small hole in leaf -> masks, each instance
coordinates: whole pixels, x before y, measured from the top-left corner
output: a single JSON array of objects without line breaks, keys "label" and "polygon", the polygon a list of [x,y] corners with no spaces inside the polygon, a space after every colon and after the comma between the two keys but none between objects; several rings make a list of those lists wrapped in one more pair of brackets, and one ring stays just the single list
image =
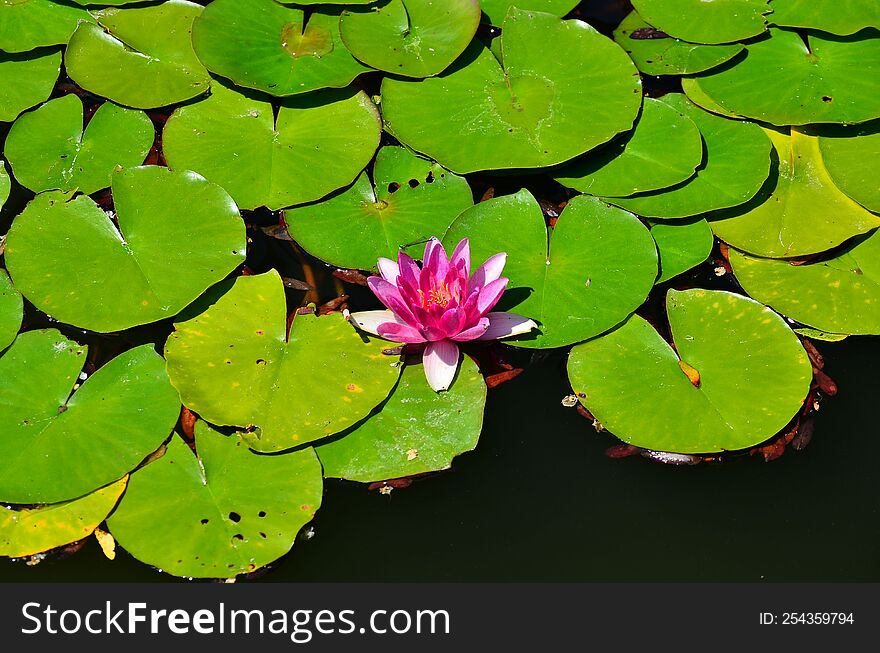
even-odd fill
[{"label": "small hole in leaf", "polygon": [[396,182],[393,182],[388,185],[388,192],[390,193],[394,193],[398,190],[400,189],[400,184]]},{"label": "small hole in leaf", "polygon": [[419,186],[420,182],[416,179],[411,179],[407,182],[410,188],[415,188]]},{"label": "small hole in leaf", "polygon": [[259,535],[264,539],[268,538],[267,537],[266,533],[262,532],[259,532]]},{"label": "small hole in leaf", "polygon": [[833,98],[830,96],[825,95],[827,96],[822,96],[822,101],[826,103],[828,103],[832,102]]},{"label": "small hole in leaf", "polygon": [[260,518],[264,518],[265,517],[267,513],[264,511],[260,511],[258,514],[258,515]]},{"label": "small hole in leaf", "polygon": [[203,525],[205,525],[209,523],[209,519],[205,518],[203,520],[202,518],[200,523]]},{"label": "small hole in leaf", "polygon": [[262,359],[257,359],[256,362],[257,365],[264,365],[266,364],[266,360]]},{"label": "small hole in leaf", "polygon": [[429,171],[427,176],[425,180],[426,183],[432,183],[436,180],[435,179],[433,171]]},{"label": "small hole in leaf", "polygon": [[244,536],[241,534],[235,534],[232,538],[232,540],[237,541],[244,541]]},{"label": "small hole in leaf", "polygon": [[230,512],[228,516],[230,520],[236,523],[237,523],[241,520],[241,516],[238,513],[234,512]]}]

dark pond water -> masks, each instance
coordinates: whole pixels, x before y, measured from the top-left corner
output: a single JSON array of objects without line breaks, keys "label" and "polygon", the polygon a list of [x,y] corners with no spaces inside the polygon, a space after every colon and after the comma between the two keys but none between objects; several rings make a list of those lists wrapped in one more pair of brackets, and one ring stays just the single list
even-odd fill
[{"label": "dark pond water", "polygon": [[[876,468],[880,447],[875,417],[876,371],[880,365],[880,338],[860,338],[820,347],[827,358],[826,369],[841,386],[837,397],[822,404],[812,442],[804,451],[789,451],[771,464],[755,457],[689,467],[670,467],[637,457],[614,461],[603,454],[614,438],[594,431],[588,421],[559,403],[567,393],[563,354],[556,353],[530,365],[520,377],[491,391],[484,430],[477,451],[457,459],[453,469],[384,496],[353,484],[328,482],[323,507],[313,523],[314,537],[297,542],[293,553],[270,569],[263,581],[880,581],[880,515]],[[113,563],[105,559],[93,540],[81,551],[67,560],[46,561],[33,568],[5,562],[0,565],[0,579],[8,581],[148,581],[171,580],[121,553]]]}]

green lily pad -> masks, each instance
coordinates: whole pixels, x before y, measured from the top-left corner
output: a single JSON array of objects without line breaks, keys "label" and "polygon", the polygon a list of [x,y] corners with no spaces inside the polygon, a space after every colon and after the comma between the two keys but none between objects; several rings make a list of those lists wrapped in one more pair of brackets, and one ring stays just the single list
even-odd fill
[{"label": "green lily pad", "polygon": [[366,340],[339,314],[319,318],[306,314],[295,318],[288,338],[286,334],[286,307],[283,283],[276,271],[260,275],[239,277],[231,290],[207,310],[191,320],[177,324],[165,347],[169,374],[185,405],[213,424],[246,428],[242,438],[254,449],[267,452],[287,449],[337,433],[357,423],[387,397],[400,375],[399,361],[381,353],[389,344],[379,339]]},{"label": "green lily pad", "polygon": [[109,6],[120,6],[137,3],[144,4],[151,1],[155,4],[162,0],[67,0],[81,6],[100,6],[104,7]]},{"label": "green lily pad", "polygon": [[692,103],[709,112],[717,114],[721,116],[742,121],[743,117],[726,109],[721,106],[705,93],[698,84],[697,78],[691,77],[683,77],[681,80],[682,89],[687,97]]},{"label": "green lily pad", "polygon": [[635,66],[618,46],[581,21],[564,21],[550,14],[522,11],[512,8],[505,19],[501,41],[503,64],[477,39],[454,64],[441,75],[416,82],[385,78],[381,88],[383,115],[388,130],[407,145],[459,173],[491,169],[532,168],[558,164],[579,155],[631,128],[641,105],[641,81]]},{"label": "green lily pad", "polygon": [[30,52],[24,55],[11,55],[0,52],[0,122],[12,122],[20,113],[46,100],[50,95],[60,72],[61,62],[61,52],[36,55]]},{"label": "green lily pad", "polygon": [[23,557],[50,550],[89,537],[112,510],[126,488],[126,477],[76,500],[27,509],[0,511],[0,556]]},{"label": "green lily pad", "polygon": [[633,131],[629,136],[613,142],[600,150],[570,164],[555,172],[553,176],[562,185],[597,196],[626,196],[673,186],[692,177],[703,158],[703,143],[700,132],[692,120],[680,110],[659,100],[645,98],[640,116]]},{"label": "green lily pad", "polygon": [[14,340],[21,326],[23,317],[23,300],[21,295],[14,287],[6,271],[0,267],[0,352],[10,345]]},{"label": "green lily pad", "polygon": [[[610,431],[629,444],[654,450],[684,453],[709,453],[747,448],[766,440],[785,427],[800,408],[811,384],[812,368],[806,353],[795,335],[780,316],[752,299],[726,292],[696,289],[680,292],[669,290],[666,303],[675,349],[662,338],[647,321],[635,315],[615,331],[575,347],[569,356],[568,373],[573,388],[589,411]],[[685,370],[699,374],[698,386],[691,381]]]},{"label": "green lily pad", "polygon": [[352,90],[324,91],[320,95],[286,99],[275,117],[272,104],[249,98],[215,83],[210,97],[202,102],[177,109],[168,121],[163,133],[163,148],[169,165],[174,168],[194,170],[227,189],[242,209],[253,209],[264,205],[274,210],[316,200],[351,183],[369,162],[379,144],[381,125],[377,109],[364,93]]},{"label": "green lily pad", "polygon": [[693,120],[701,132],[705,147],[705,157],[695,176],[680,184],[663,190],[634,195],[626,198],[608,197],[607,201],[641,216],[664,219],[689,217],[715,210],[739,205],[754,197],[769,175],[771,144],[761,128],[752,123],[729,120],[706,112],[687,100],[682,94],[670,94],[663,97],[663,101]]},{"label": "green lily pad", "polygon": [[756,255],[776,258],[797,257],[826,251],[857,235],[880,226],[880,217],[872,214],[837,189],[824,166],[817,138],[792,129],[790,134],[768,129],[767,133],[776,150],[778,162],[777,171],[754,199],[744,206],[712,216],[710,223],[715,234],[730,245]]},{"label": "green lily pad", "polygon": [[19,118],[12,127],[7,137],[5,151],[17,180],[24,186],[36,192],[54,189],[67,191],[78,190],[86,195],[110,186],[112,172],[118,167],[138,166],[144,161],[154,141],[154,128],[149,118],[142,112],[123,108],[108,102],[99,107],[84,130],[83,104],[77,96],[71,94],[52,100]]},{"label": "green lily pad", "polygon": [[766,30],[765,14],[770,13],[771,9],[768,5],[768,0],[663,0],[632,0],[633,6],[640,16],[651,25],[678,39],[695,43],[710,44],[730,43],[758,35]]},{"label": "green lily pad", "polygon": [[799,125],[811,123],[857,123],[880,117],[880,95],[876,91],[876,80],[880,75],[880,41],[875,30],[856,36],[843,37],[811,32],[803,39],[795,32],[772,28],[767,36],[746,46],[747,56],[695,78],[696,85],[715,102],[727,110],[743,116],[777,125]]},{"label": "green lily pad", "polygon": [[567,15],[578,4],[578,0],[480,0],[479,4],[482,10],[484,21],[501,27],[503,21],[511,7],[515,7],[521,10],[538,11],[548,13],[560,17]]},{"label": "green lily pad", "polygon": [[435,7],[435,0],[384,0],[377,5],[361,10],[343,12],[339,21],[339,29],[345,45],[357,59],[374,68],[400,75],[419,78],[436,75],[448,67],[469,45],[480,22],[481,12],[478,0],[448,0]]},{"label": "green lily pad", "polygon": [[283,217],[294,240],[311,254],[338,267],[369,270],[375,269],[379,256],[396,260],[398,251],[403,250],[418,259],[426,241],[432,237],[442,235],[459,213],[473,205],[472,192],[466,180],[400,147],[387,146],[379,150],[374,166],[372,183],[366,172],[362,173],[353,185],[318,203],[286,210]]},{"label": "green lily pad", "polygon": [[745,48],[739,43],[716,45],[692,43],[665,35],[658,35],[656,30],[634,11],[622,21],[614,32],[614,39],[630,56],[640,71],[648,75],[670,75],[691,74],[708,70],[729,60]]},{"label": "green lily pad", "polygon": [[[819,136],[819,148],[827,171],[836,186],[848,196],[875,213],[880,213],[880,185],[877,180],[878,171],[876,163],[880,158],[880,124],[873,122],[868,124],[838,129],[834,134]],[[865,165],[865,162],[875,162],[874,165]]]},{"label": "green lily pad", "polygon": [[81,23],[71,38],[65,54],[65,64],[68,75],[82,88],[122,105],[145,109],[166,106],[203,95],[210,88],[211,78],[192,50],[191,35],[193,22],[203,10],[203,6],[184,0],[168,0],[159,5],[135,8],[109,9],[94,12],[100,25]]},{"label": "green lily pad", "polygon": [[779,26],[814,29],[839,35],[849,35],[867,27],[880,28],[880,14],[876,0],[848,0],[844,3],[833,0],[772,0],[773,13],[768,17],[773,24]]},{"label": "green lily pad", "polygon": [[660,258],[660,274],[656,283],[662,283],[703,263],[710,256],[714,243],[713,233],[709,224],[704,218],[692,218],[687,220],[657,222],[651,225],[650,232],[656,243]]},{"label": "green lily pad", "polygon": [[145,166],[114,173],[112,185],[119,230],[90,197],[81,195],[71,200],[59,191],[39,194],[14,221],[7,238],[6,265],[17,287],[32,304],[60,321],[95,331],[110,332],[171,317],[243,262],[246,248],[245,228],[234,202],[223,189],[190,172],[173,172],[164,167]]},{"label": "green lily pad", "polygon": [[279,456],[263,456],[251,452],[237,436],[223,436],[199,421],[195,430],[196,454],[178,437],[172,438],[163,457],[145,466],[131,476],[125,496],[108,521],[108,527],[121,546],[137,559],[176,576],[208,578],[230,578],[243,573],[249,573],[274,561],[290,550],[300,529],[311,520],[321,503],[323,482],[320,464],[312,448]]},{"label": "green lily pad", "polygon": [[436,393],[426,384],[422,364],[407,364],[394,391],[377,412],[349,433],[316,449],[323,466],[325,477],[343,478],[366,483],[415,475],[450,468],[454,456],[475,449],[481,432],[486,395],[486,385],[479,370],[472,360],[466,356],[449,391]]},{"label": "green lily pad", "polygon": [[178,417],[180,406],[177,395],[168,381],[164,362],[151,345],[143,345],[117,356],[79,386],[75,385],[86,358],[86,348],[67,339],[54,329],[22,333],[0,359],[0,501],[22,504],[53,503],[77,498],[124,476],[167,438]]},{"label": "green lily pad", "polygon": [[288,7],[269,0],[214,0],[196,21],[193,30],[193,45],[200,60],[212,72],[232,80],[235,84],[279,96],[287,96],[329,87],[338,88],[348,86],[357,75],[370,69],[359,63],[345,47],[339,33],[339,9],[319,8],[306,13],[305,9]]},{"label": "green lily pad", "polygon": [[728,255],[736,277],[747,293],[756,299],[771,306],[781,313],[801,323],[829,333],[861,335],[868,334],[880,334],[880,236],[876,231],[869,237],[861,239],[856,245],[828,260],[800,265],[792,265],[786,261],[753,257],[731,249]]},{"label": "green lily pad", "polygon": [[510,279],[506,290],[495,310],[513,312],[534,319],[539,325],[539,331],[522,337],[504,340],[509,345],[533,348],[561,347],[593,337],[619,324],[645,300],[658,274],[657,250],[649,232],[635,216],[588,196],[577,196],[568,203],[549,236],[539,203],[523,189],[514,195],[496,198],[479,204],[459,215],[442,240],[449,250],[462,238],[469,237],[472,261],[482,261],[502,250],[509,255],[502,275]]},{"label": "green lily pad", "polygon": [[86,10],[57,3],[50,0],[4,0],[0,5],[0,50],[7,52],[26,52],[39,47],[66,44],[80,21],[95,22]]}]

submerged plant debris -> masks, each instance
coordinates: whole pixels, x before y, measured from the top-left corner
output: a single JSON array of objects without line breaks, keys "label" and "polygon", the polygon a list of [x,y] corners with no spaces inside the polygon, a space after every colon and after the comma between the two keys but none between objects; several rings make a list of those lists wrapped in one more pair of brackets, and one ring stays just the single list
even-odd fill
[{"label": "submerged plant debris", "polygon": [[313,533],[308,525],[322,505],[324,484],[344,479],[385,495],[454,465],[455,458],[479,446],[488,391],[516,379],[541,350],[566,350],[570,393],[545,410],[577,410],[586,436],[606,439],[610,458],[640,456],[673,466],[726,461],[739,456],[771,460],[809,445],[821,402],[839,392],[813,342],[880,334],[880,196],[877,164],[880,139],[880,15],[874,2],[829,3],[788,0],[622,0],[578,3],[574,0],[354,0],[312,5],[271,0],[18,0],[0,4],[0,454],[0,555],[37,565],[50,551],[72,556],[93,533],[109,559],[119,550],[176,577],[229,579],[260,573]]}]

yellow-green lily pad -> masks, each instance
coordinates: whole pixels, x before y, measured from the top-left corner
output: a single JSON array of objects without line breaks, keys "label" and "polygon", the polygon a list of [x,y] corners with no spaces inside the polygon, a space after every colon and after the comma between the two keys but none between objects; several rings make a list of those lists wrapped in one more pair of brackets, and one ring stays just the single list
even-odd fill
[{"label": "yellow-green lily pad", "polygon": [[92,534],[114,508],[126,487],[128,476],[82,497],[70,501],[23,509],[0,510],[0,556],[21,557],[32,555],[53,549],[85,538]]},{"label": "yellow-green lily pad", "polygon": [[771,306],[781,313],[801,323],[829,333],[861,335],[868,334],[880,334],[880,235],[875,231],[871,236],[859,239],[855,245],[829,259],[801,265],[792,265],[787,261],[754,257],[731,249],[729,256],[737,280],[752,297]]},{"label": "yellow-green lily pad", "polygon": [[297,315],[287,336],[287,313],[283,282],[276,271],[260,275],[239,277],[230,291],[194,319],[177,324],[165,347],[169,374],[185,405],[213,425],[241,427],[244,440],[255,450],[266,452],[285,450],[332,435],[353,426],[388,396],[400,375],[398,357],[384,355],[388,342],[363,336],[338,313],[320,318],[310,315]]},{"label": "yellow-green lily pad", "polygon": [[715,234],[730,245],[759,256],[779,258],[797,257],[826,251],[857,235],[865,233],[880,225],[880,219],[840,191],[832,181],[824,165],[817,137],[792,129],[787,133],[766,129],[767,134],[775,147],[777,164],[765,187],[746,205],[712,216],[710,223]]}]

